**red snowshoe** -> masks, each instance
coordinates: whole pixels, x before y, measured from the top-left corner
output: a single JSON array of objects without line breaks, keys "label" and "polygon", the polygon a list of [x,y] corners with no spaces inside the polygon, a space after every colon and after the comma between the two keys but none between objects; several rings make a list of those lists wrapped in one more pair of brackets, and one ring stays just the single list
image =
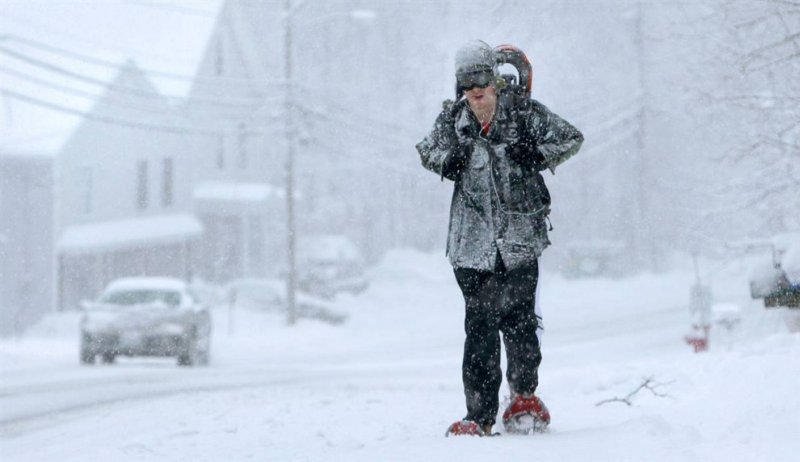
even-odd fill
[{"label": "red snowshoe", "polygon": [[545,431],[550,422],[550,413],[540,398],[533,395],[526,397],[522,395],[517,395],[512,398],[511,402],[503,414],[503,423],[507,432],[517,434],[524,434],[537,433]]},{"label": "red snowshoe", "polygon": [[451,435],[456,436],[494,436],[491,432],[491,427],[489,425],[482,427],[476,422],[465,420],[461,420],[450,425],[445,435],[447,437]]}]

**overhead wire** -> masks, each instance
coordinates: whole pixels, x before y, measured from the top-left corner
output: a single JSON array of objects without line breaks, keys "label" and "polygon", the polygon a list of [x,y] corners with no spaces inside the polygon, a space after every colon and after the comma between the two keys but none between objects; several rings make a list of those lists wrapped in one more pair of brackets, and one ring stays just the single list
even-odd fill
[{"label": "overhead wire", "polygon": [[[88,119],[111,124],[116,125],[153,131],[157,131],[178,134],[193,135],[213,137],[224,135],[224,131],[210,128],[206,129],[199,129],[195,127],[189,127],[175,126],[134,121],[127,120],[81,111],[8,89],[0,86],[0,94],[15,99],[55,111]],[[269,133],[261,131],[247,130],[248,135],[266,135]]]},{"label": "overhead wire", "polygon": [[[198,129],[194,127],[182,126],[172,126],[132,121],[80,111],[17,92],[0,86],[0,93],[9,97],[52,110],[81,117],[87,119],[119,126],[176,134],[210,137],[224,136],[226,132],[216,129]],[[410,168],[403,167],[388,161],[380,157],[375,157],[367,155],[357,155],[342,147],[328,144],[327,148],[333,148],[337,156],[348,157],[363,162],[391,169],[398,173],[417,175],[417,171]],[[273,133],[248,129],[245,133],[249,136],[269,136]],[[318,144],[323,144],[330,137],[317,137],[314,142]]]},{"label": "overhead wire", "polygon": [[26,30],[31,31],[47,32],[76,42],[80,42],[95,47],[101,47],[129,56],[133,55],[142,56],[148,56],[159,61],[173,63],[177,61],[181,61],[187,63],[194,63],[194,61],[181,56],[169,55],[159,53],[152,47],[140,49],[133,49],[128,46],[112,42],[110,38],[106,38],[101,42],[74,33],[73,29],[68,30],[43,24],[27,17],[22,17],[17,14],[12,14],[4,13],[4,19],[16,25],[20,24],[25,25]]},{"label": "overhead wire", "polygon": [[[39,68],[97,86],[108,88],[110,83],[75,72],[49,62],[30,57],[14,51],[0,45],[0,52],[17,60]],[[224,99],[226,100],[202,97],[192,97],[186,98],[173,95],[167,95],[157,94],[158,96],[172,100],[188,100],[189,102],[207,104],[213,106],[248,108],[254,109],[264,104],[256,99]],[[117,91],[123,92],[142,97],[154,97],[156,94],[139,89],[120,85],[113,85],[112,88]]]},{"label": "overhead wire", "polygon": [[[279,79],[258,79],[243,77],[217,76],[188,75],[154,69],[136,65],[139,70],[151,77],[161,78],[192,83],[200,82],[218,85],[228,83],[253,85],[284,86],[285,82]],[[49,53],[94,65],[109,68],[119,68],[121,64],[109,60],[103,59],[60,47],[51,45],[38,40],[31,39],[14,34],[7,34],[0,36],[0,40],[7,40],[44,51]]]},{"label": "overhead wire", "polygon": [[[333,129],[345,128],[351,133],[372,140],[388,143],[387,136],[406,144],[408,139],[397,135],[396,131],[403,128],[399,124],[371,117],[343,105],[317,99],[314,103],[339,114],[347,114],[343,119],[337,119],[335,114],[325,112],[316,108],[308,110],[309,106],[297,101],[296,105],[303,108],[308,113],[331,122]],[[112,124],[171,133],[177,133],[207,136],[218,136],[223,133],[214,129],[198,129],[191,127],[171,126],[133,121],[89,113],[9,89],[0,89],[8,97],[51,110]],[[180,97],[149,92],[140,89],[117,85],[111,86],[106,82],[75,72],[44,60],[31,57],[1,45],[0,52],[35,67],[93,85],[100,86],[118,93],[127,93],[148,100],[157,98],[161,100],[187,100]],[[2,36],[3,41],[12,41],[54,54],[98,66],[119,68],[119,64],[19,36],[6,34]],[[3,72],[37,85],[95,100],[102,96],[45,80],[7,68],[0,68]],[[146,75],[186,81],[196,81],[202,77],[193,78],[189,76],[160,71],[148,68],[137,68]],[[214,105],[239,106],[241,101],[253,101],[248,99],[240,99],[235,102],[204,98],[192,98],[192,101],[204,101]],[[206,78],[215,83],[230,81],[252,84],[265,83],[254,79],[216,78]],[[111,101],[114,105],[142,110],[154,110],[152,108]],[[257,111],[264,107],[265,101],[259,99],[259,102],[242,106]],[[381,131],[375,130],[374,125],[382,125],[386,130]],[[252,134],[263,135],[261,131],[247,131]],[[312,87],[300,85],[306,90],[317,90]],[[354,115],[360,123],[350,121]],[[282,85],[277,79],[271,84]],[[410,132],[414,129],[405,127],[406,131]],[[385,162],[383,166],[394,165]]]},{"label": "overhead wire", "polygon": [[[272,98],[268,100],[261,98],[218,99],[203,97],[195,97],[187,98],[171,95],[157,95],[134,88],[123,86],[115,85],[114,90],[129,93],[133,95],[145,98],[162,98],[230,107],[240,107],[256,110],[269,101],[276,101],[281,98]],[[31,65],[96,86],[108,87],[108,83],[64,68],[47,61],[30,57],[4,47],[0,46],[0,52]],[[408,133],[418,133],[417,129],[402,125],[398,122],[391,122],[377,118],[333,102],[323,100],[316,96],[313,104],[321,104],[328,109],[346,113],[350,116],[355,116],[366,123],[382,125],[394,132],[402,130]],[[108,67],[119,68],[118,64],[51,46],[37,41],[33,41],[12,35],[6,36],[23,43],[34,44],[40,48],[57,52],[65,56],[73,56],[91,64],[98,64]],[[136,67],[138,70],[148,75],[171,75],[157,70]],[[234,81],[258,87],[262,81],[242,78]],[[56,84],[52,85],[62,91],[74,93],[81,92]],[[298,85],[306,92],[319,90],[307,85],[292,83]],[[211,78],[202,79],[219,83],[226,78]],[[41,84],[45,84],[43,80],[30,76],[31,81],[36,80]],[[171,76],[181,79],[190,79],[190,76]],[[283,85],[274,80],[273,85]],[[85,92],[80,93],[85,96]]]},{"label": "overhead wire", "polygon": [[360,154],[354,154],[353,148],[341,146],[341,141],[336,145],[330,142],[330,138],[316,138],[315,143],[320,145],[324,148],[336,151],[338,155],[355,159],[361,162],[367,163],[379,166],[383,168],[387,168],[398,173],[418,176],[421,170],[403,166],[386,160],[387,153],[384,151],[372,151],[372,153]]},{"label": "overhead wire", "polygon": [[[392,138],[398,142],[404,143],[409,141],[410,137],[404,137],[392,131],[391,129],[379,131],[371,127],[366,123],[355,123],[351,121],[349,117],[336,117],[330,114],[318,111],[307,110],[306,113],[321,119],[327,120],[333,123],[331,129],[338,129],[343,128],[351,130],[351,133],[355,133],[366,137],[384,142],[389,142],[388,138]],[[304,106],[300,101],[295,105]],[[361,122],[372,122],[370,120]]]},{"label": "overhead wire", "polygon": [[[62,85],[7,68],[0,65],[0,72],[18,78],[26,83],[30,83],[42,87],[58,91],[67,94],[75,95],[93,101],[97,101],[104,98],[106,102],[111,102],[114,106],[119,107],[133,109],[141,111],[159,113],[163,114],[164,108],[153,105],[140,105],[132,104],[113,98],[114,92],[103,95],[93,93]],[[165,103],[167,101],[158,101]],[[155,100],[155,96],[151,99]]]},{"label": "overhead wire", "polygon": [[[400,129],[407,132],[416,134],[418,130],[417,128],[402,124],[397,121],[389,121],[376,118],[372,115],[368,115],[362,112],[355,110],[340,103],[336,103],[329,100],[323,100],[318,96],[314,96],[313,99],[315,103],[319,103],[331,109],[335,109],[343,112],[347,112],[360,117],[367,118],[376,123],[392,129]],[[325,90],[318,87],[314,87],[299,82],[298,85],[304,92],[313,92],[317,91],[321,92]]]}]

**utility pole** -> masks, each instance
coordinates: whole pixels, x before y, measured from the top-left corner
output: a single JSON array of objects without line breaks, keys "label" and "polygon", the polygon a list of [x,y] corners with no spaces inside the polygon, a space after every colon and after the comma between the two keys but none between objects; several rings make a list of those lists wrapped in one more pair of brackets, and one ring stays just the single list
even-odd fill
[{"label": "utility pole", "polygon": [[641,104],[638,115],[639,129],[637,135],[637,157],[634,168],[635,184],[635,207],[633,212],[634,220],[634,242],[637,264],[642,265],[647,261],[648,257],[653,258],[653,253],[647,251],[649,247],[647,241],[653,238],[648,232],[652,229],[648,221],[648,215],[647,211],[648,203],[647,197],[648,193],[647,163],[647,145],[646,141],[647,129],[647,118],[646,105],[648,101],[645,61],[644,10],[643,2],[637,2],[636,7],[636,23],[635,28],[637,51],[637,72],[638,84],[641,95]]},{"label": "utility pole", "polygon": [[294,172],[295,130],[293,117],[294,109],[292,73],[292,31],[291,26],[292,0],[285,0],[284,24],[285,38],[285,66],[284,70],[285,90],[285,110],[286,162],[285,167],[287,227],[287,263],[288,267],[287,284],[287,325],[294,325],[296,320],[296,229],[294,212]]}]

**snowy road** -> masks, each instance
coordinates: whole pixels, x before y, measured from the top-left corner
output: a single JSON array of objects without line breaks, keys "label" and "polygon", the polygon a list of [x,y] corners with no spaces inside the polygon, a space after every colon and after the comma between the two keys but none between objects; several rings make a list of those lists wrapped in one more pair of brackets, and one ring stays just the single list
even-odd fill
[{"label": "snowy road", "polygon": [[[460,377],[462,301],[445,262],[439,257],[400,252],[383,268],[377,268],[371,289],[361,297],[342,301],[352,318],[343,326],[333,327],[307,321],[286,329],[281,319],[249,312],[238,312],[233,336],[227,335],[225,311],[217,312],[212,365],[206,369],[177,368],[172,360],[121,359],[115,366],[79,367],[73,317],[55,321],[46,339],[42,333],[0,345],[0,457],[3,461],[96,460],[189,460],[328,461],[499,460],[783,461],[796,460],[800,445],[793,435],[800,409],[797,387],[800,383],[800,338],[781,329],[777,314],[756,308],[747,311],[740,331],[722,337],[707,355],[693,355],[681,340],[689,320],[685,305],[691,278],[682,273],[617,280],[571,281],[545,277],[544,301],[546,328],[540,392],[555,417],[549,433],[532,437],[443,438],[445,427],[464,413]],[[644,392],[635,395],[632,407],[617,403],[596,406],[600,400],[624,396],[640,384],[643,377],[652,377],[663,397]]]}]

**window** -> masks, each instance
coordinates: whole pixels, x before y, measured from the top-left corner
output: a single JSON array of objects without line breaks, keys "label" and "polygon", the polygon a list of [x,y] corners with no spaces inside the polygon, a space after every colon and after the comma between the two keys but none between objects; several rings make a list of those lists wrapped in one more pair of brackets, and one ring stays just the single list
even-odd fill
[{"label": "window", "polygon": [[169,157],[164,159],[163,160],[163,167],[162,190],[162,206],[167,207],[171,206],[173,203],[173,159]]},{"label": "window", "polygon": [[222,38],[221,34],[218,38],[216,45],[216,50],[214,64],[214,71],[216,76],[222,76],[224,72],[224,51]]},{"label": "window", "polygon": [[80,188],[82,188],[81,206],[83,214],[88,215],[92,213],[92,209],[93,176],[91,167],[83,167],[80,172]]},{"label": "window", "polygon": [[176,306],[180,305],[181,296],[180,292],[142,288],[140,289],[121,290],[113,292],[105,293],[101,296],[100,301],[105,304],[124,306],[128,306],[142,304],[154,304],[161,302],[169,306]]},{"label": "window", "polygon": [[247,166],[247,136],[246,127],[244,123],[240,123],[238,126],[237,140],[238,158],[238,165],[240,169],[245,169]]},{"label": "window", "polygon": [[137,171],[137,204],[139,209],[146,209],[148,205],[148,181],[147,174],[148,176],[147,160],[139,161]]},{"label": "window", "polygon": [[217,140],[217,155],[216,160],[217,167],[220,171],[225,168],[225,156],[224,141],[225,143],[224,135],[218,135]]},{"label": "window", "polygon": [[249,215],[249,252],[251,264],[255,267],[250,269],[258,270],[265,258],[265,232],[263,224],[262,217],[258,215]]}]

